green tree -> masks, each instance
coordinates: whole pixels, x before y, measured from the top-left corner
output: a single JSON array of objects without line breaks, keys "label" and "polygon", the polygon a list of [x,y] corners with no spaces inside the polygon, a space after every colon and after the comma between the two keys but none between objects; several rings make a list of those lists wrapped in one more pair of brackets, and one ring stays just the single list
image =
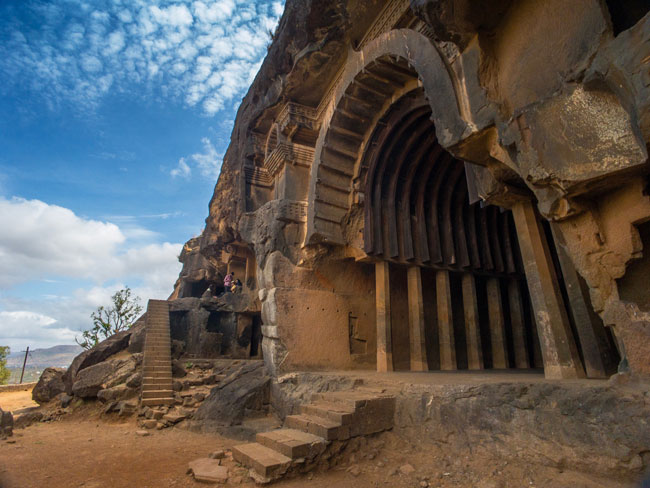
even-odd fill
[{"label": "green tree", "polygon": [[130,287],[117,291],[111,298],[112,304],[107,308],[103,306],[98,307],[96,311],[91,314],[91,318],[93,321],[93,327],[89,330],[83,331],[81,339],[75,338],[76,342],[85,349],[90,349],[106,338],[131,327],[136,319],[142,312],[142,308],[138,303],[140,297],[132,297]]},{"label": "green tree", "polygon": [[11,373],[9,369],[7,369],[6,365],[7,361],[6,359],[11,349],[7,346],[0,346],[0,385],[5,384],[9,378]]}]

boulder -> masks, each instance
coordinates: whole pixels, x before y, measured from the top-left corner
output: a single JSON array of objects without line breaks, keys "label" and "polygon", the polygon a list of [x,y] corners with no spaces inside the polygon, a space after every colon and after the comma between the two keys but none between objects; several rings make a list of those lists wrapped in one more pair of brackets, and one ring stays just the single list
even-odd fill
[{"label": "boulder", "polygon": [[187,372],[181,361],[174,359],[172,362],[172,376],[175,378],[179,378],[187,376]]},{"label": "boulder", "polygon": [[116,359],[99,363],[81,370],[77,375],[71,390],[73,395],[82,398],[89,398],[96,397],[100,391],[126,382],[135,372],[142,358],[142,354],[136,354],[124,359]]},{"label": "boulder", "polygon": [[70,404],[73,398],[73,397],[69,395],[66,393],[61,393],[58,397],[58,399],[62,408],[67,408]]},{"label": "boulder", "polygon": [[136,372],[127,379],[126,384],[127,387],[136,389],[141,387],[142,381],[142,373],[140,372]]},{"label": "boulder", "polygon": [[32,392],[32,399],[41,405],[50,401],[65,391],[65,386],[63,381],[63,377],[66,371],[65,369],[59,368],[47,367],[43,372]]},{"label": "boulder", "polygon": [[181,358],[185,353],[186,349],[186,345],[185,341],[176,340],[172,339],[171,342],[171,353],[172,359],[177,360]]},{"label": "boulder", "polygon": [[79,372],[87,368],[100,363],[104,361],[111,356],[127,348],[132,334],[133,328],[118,333],[106,339],[93,348],[83,352],[75,358],[63,377],[63,381],[66,389],[66,393],[71,394],[73,385],[77,379]]},{"label": "boulder", "polygon": [[210,394],[203,402],[194,415],[194,420],[213,423],[220,426],[230,426],[240,424],[248,411],[264,411],[269,402],[270,392],[270,379],[266,374],[263,361],[245,361],[235,366],[230,370],[222,371],[228,375],[215,387],[211,390]]},{"label": "boulder", "polygon": [[4,438],[12,435],[13,433],[14,422],[12,413],[7,411],[7,412],[3,411],[0,407],[0,438]]},{"label": "boulder", "polygon": [[123,417],[130,416],[136,413],[137,407],[134,403],[127,402],[123,401],[122,401],[118,403],[118,407],[117,408],[119,416]]},{"label": "boulder", "polygon": [[146,335],[145,330],[145,319],[146,315],[145,315],[135,323],[129,330],[131,334],[128,344],[128,351],[133,354],[143,352],[144,348],[145,338]]},{"label": "boulder", "polygon": [[123,384],[113,387],[100,390],[97,394],[97,399],[105,403],[113,401],[117,401],[121,400],[135,397],[137,394],[137,390],[130,388]]},{"label": "boulder", "polygon": [[17,429],[22,429],[28,427],[33,424],[41,421],[44,417],[43,413],[36,410],[37,406],[33,408],[27,409],[15,417],[13,424],[13,427]]}]

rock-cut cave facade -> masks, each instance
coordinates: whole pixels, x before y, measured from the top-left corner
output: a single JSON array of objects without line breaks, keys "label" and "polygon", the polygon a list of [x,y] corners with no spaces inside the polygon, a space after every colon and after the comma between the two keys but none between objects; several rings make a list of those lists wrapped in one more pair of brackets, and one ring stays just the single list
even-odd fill
[{"label": "rock-cut cave facade", "polygon": [[225,274],[233,271],[243,282],[242,322],[256,337],[250,355],[262,355],[271,374],[307,369],[396,371],[542,369],[547,379],[606,378],[620,370],[647,377],[650,373],[650,189],[648,151],[650,140],[650,15],[645,1],[565,0],[338,0],[289,0],[265,60],[239,111],[203,233],[186,244],[181,257],[184,266],[171,298],[199,297],[220,292]]}]

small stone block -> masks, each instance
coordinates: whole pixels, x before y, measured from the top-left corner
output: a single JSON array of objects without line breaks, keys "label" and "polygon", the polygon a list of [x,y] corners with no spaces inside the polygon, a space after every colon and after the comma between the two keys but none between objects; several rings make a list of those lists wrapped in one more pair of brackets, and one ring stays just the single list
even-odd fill
[{"label": "small stone block", "polygon": [[212,483],[226,483],[228,479],[228,468],[220,465],[219,460],[207,458],[200,458],[189,463],[189,470],[197,481]]},{"label": "small stone block", "polygon": [[411,465],[409,464],[405,464],[400,467],[399,470],[402,474],[407,475],[413,474],[415,472],[415,468]]},{"label": "small stone block", "polygon": [[214,459],[223,459],[226,455],[224,451],[222,450],[218,450],[211,453],[210,452],[209,458]]},{"label": "small stone block", "polygon": [[275,451],[257,443],[250,443],[248,444],[240,445],[233,447],[233,458],[238,462],[248,467],[254,468],[252,470],[263,477],[272,477],[280,475],[284,473],[291,463],[291,458],[285,456]]},{"label": "small stone block", "polygon": [[185,420],[186,416],[179,414],[169,413],[163,416],[164,420],[169,422],[173,424],[175,424],[183,420]]},{"label": "small stone block", "polygon": [[145,430],[138,430],[137,432],[136,430],[136,435],[143,437],[152,435],[147,431]]}]

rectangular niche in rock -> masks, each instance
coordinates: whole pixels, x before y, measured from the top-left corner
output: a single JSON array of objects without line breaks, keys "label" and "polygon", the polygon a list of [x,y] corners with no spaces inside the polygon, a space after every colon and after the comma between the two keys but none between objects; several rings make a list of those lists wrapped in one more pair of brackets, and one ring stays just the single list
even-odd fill
[{"label": "rectangular niche in rock", "polygon": [[206,327],[206,333],[211,334],[220,334],[220,341],[219,350],[217,356],[238,357],[236,353],[237,321],[237,314],[229,312],[222,312],[210,311]]}]

